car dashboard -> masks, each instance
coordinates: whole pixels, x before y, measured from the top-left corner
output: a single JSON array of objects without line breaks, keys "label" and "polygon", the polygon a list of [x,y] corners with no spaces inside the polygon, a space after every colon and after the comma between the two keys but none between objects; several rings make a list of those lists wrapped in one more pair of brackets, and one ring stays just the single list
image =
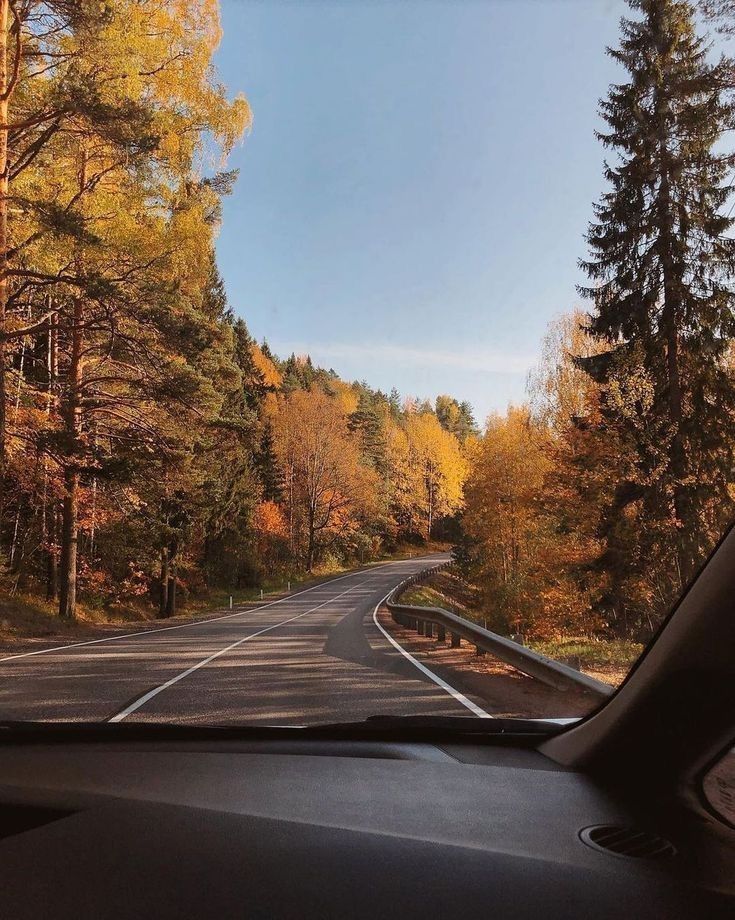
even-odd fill
[{"label": "car dashboard", "polygon": [[[17,920],[25,918],[349,917],[648,918],[733,917],[735,875],[730,833],[702,809],[650,803],[636,807],[581,773],[560,766],[526,744],[297,740],[279,741],[5,743],[0,751],[0,879],[0,915]],[[645,845],[626,854],[595,844],[589,829],[612,829],[613,840],[632,831]],[[650,840],[670,844],[659,852]]]}]

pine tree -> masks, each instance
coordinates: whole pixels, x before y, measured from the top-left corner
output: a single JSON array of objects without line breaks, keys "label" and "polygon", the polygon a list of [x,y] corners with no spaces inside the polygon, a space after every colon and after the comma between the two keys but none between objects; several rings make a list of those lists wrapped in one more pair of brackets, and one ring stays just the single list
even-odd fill
[{"label": "pine tree", "polygon": [[399,391],[395,388],[392,388],[388,397],[388,403],[391,415],[395,420],[399,420],[401,413],[401,399]]},{"label": "pine tree", "polygon": [[607,536],[620,529],[621,518],[637,513],[642,523],[639,538],[649,545],[616,550],[619,568],[635,557],[643,567],[649,551],[669,558],[679,585],[691,575],[732,503],[727,488],[733,466],[731,423],[735,400],[723,357],[735,330],[730,282],[735,264],[735,242],[728,236],[734,220],[722,213],[730,190],[723,183],[734,156],[721,153],[717,143],[733,117],[733,106],[724,98],[725,64],[708,62],[706,45],[695,33],[692,6],[678,0],[628,0],[641,18],[621,20],[622,41],[608,53],[629,73],[629,81],[611,86],[608,98],[601,102],[601,114],[609,128],[598,136],[616,158],[604,169],[610,188],[595,207],[595,219],[589,228],[590,260],[581,263],[594,285],[579,291],[595,302],[587,331],[606,347],[600,354],[579,359],[579,363],[604,389],[604,422],[636,453],[636,481],[620,483],[612,517],[607,523]]},{"label": "pine tree", "polygon": [[471,436],[477,434],[477,427],[471,405],[466,401],[460,403],[455,399],[447,395],[441,395],[436,398],[435,405],[435,412],[442,427],[447,431],[453,434],[463,443]]},{"label": "pine tree", "polygon": [[386,440],[384,420],[378,408],[374,395],[362,387],[359,394],[357,408],[348,418],[349,429],[358,435],[363,453],[375,470],[383,476],[386,471]]},{"label": "pine tree", "polygon": [[237,318],[232,325],[234,337],[234,360],[241,372],[243,397],[245,404],[250,411],[257,412],[261,407],[268,388],[265,382],[263,374],[256,365],[253,354],[254,341],[250,335],[245,321],[241,318]]},{"label": "pine tree", "polygon": [[257,449],[254,456],[254,465],[261,484],[263,501],[280,502],[283,498],[284,487],[282,474],[278,466],[278,461],[275,448],[273,428],[271,420],[267,418],[263,425]]}]

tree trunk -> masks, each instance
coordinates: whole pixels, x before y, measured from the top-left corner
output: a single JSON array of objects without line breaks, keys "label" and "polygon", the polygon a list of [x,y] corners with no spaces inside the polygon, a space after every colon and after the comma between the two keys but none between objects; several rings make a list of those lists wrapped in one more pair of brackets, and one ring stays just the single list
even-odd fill
[{"label": "tree trunk", "polygon": [[[58,560],[56,550],[59,530],[57,502],[53,492],[49,503],[46,497],[49,478],[49,457],[44,455],[44,541],[46,548],[46,600],[56,601],[58,594]],[[55,400],[56,384],[58,373],[58,315],[54,314],[50,317],[47,332],[47,415],[51,414]]]},{"label": "tree trunk", "polygon": [[288,475],[289,483],[289,552],[292,558],[293,557],[294,551],[294,470],[293,463],[291,462]]},{"label": "tree trunk", "polygon": [[669,114],[669,103],[665,98],[659,100],[657,107],[659,148],[661,177],[658,196],[659,244],[663,278],[663,305],[661,323],[665,338],[668,385],[667,405],[672,434],[670,461],[674,510],[680,530],[676,540],[676,547],[680,581],[685,582],[693,570],[695,561],[692,557],[689,537],[692,524],[687,506],[683,482],[686,476],[684,449],[682,434],[683,415],[679,359],[679,329],[683,280],[674,257],[674,221],[672,209],[670,178],[670,156],[668,148],[667,121]]},{"label": "tree trunk", "polygon": [[176,573],[177,567],[176,562],[172,560],[170,566],[170,575],[168,580],[167,601],[166,615],[168,618],[176,616],[177,590],[177,577]]},{"label": "tree trunk", "polygon": [[204,538],[203,544],[202,565],[205,587],[209,589],[211,580],[210,573],[211,541],[209,530],[208,530]]},{"label": "tree trunk", "polygon": [[7,348],[4,336],[7,313],[8,293],[8,202],[9,182],[8,133],[5,127],[8,123],[9,103],[8,43],[9,37],[9,0],[0,0],[0,529],[4,521],[7,447],[6,433],[7,401],[7,365]]},{"label": "tree trunk", "polygon": [[52,601],[56,601],[58,594],[58,562],[55,548],[58,538],[58,512],[55,501],[52,501],[52,506],[48,515],[47,536],[47,540],[49,547],[47,551],[46,564],[46,599]]},{"label": "tree trunk", "polygon": [[[71,345],[64,416],[68,452],[64,473],[64,495],[62,516],[61,575],[59,614],[61,618],[74,619],[76,614],[76,594],[77,580],[79,495],[80,479],[79,464],[81,452],[82,416],[82,406],[84,314],[84,304],[81,296],[76,295],[73,302],[73,318],[71,332]],[[87,181],[87,151],[83,145],[81,153],[81,164],[79,176],[80,197],[84,194]],[[77,275],[82,275],[81,253],[75,258]]]},{"label": "tree trunk", "polygon": [[59,605],[59,614],[61,618],[73,620],[76,614],[77,565],[78,559],[78,513],[79,491],[79,474],[74,462],[64,471],[64,482],[65,492],[62,509],[61,578]]},{"label": "tree trunk", "polygon": [[159,617],[164,619],[167,615],[168,609],[169,569],[169,564],[168,549],[164,546],[161,550],[160,589],[159,606]]},{"label": "tree trunk", "polygon": [[307,570],[310,574],[313,569],[315,550],[315,509],[310,504],[308,518],[308,538],[307,561]]},{"label": "tree trunk", "polygon": [[426,479],[428,500],[427,523],[427,541],[430,541],[433,527],[434,509],[434,493],[433,470],[430,462],[427,462],[426,473]]},{"label": "tree trunk", "polygon": [[313,569],[315,553],[315,536],[312,528],[310,527],[309,531],[307,555],[307,569],[308,573],[312,573]]}]

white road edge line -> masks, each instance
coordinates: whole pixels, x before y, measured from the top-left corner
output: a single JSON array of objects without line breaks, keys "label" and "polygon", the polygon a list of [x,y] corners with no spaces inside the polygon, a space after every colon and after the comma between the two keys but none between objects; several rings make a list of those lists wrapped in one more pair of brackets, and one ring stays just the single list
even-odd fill
[{"label": "white road edge line", "polygon": [[361,574],[370,573],[391,565],[399,564],[408,560],[396,560],[378,565],[371,569],[352,572],[322,582],[309,588],[289,594],[284,597],[266,604],[240,610],[234,613],[207,619],[197,620],[187,623],[117,635],[65,645],[60,645],[24,653],[20,653],[0,658],[0,663],[12,660],[39,655],[128,638],[147,635],[160,632],[188,628],[229,619],[267,608],[290,600],[296,597],[341,580]]},{"label": "white road edge line", "polygon": [[379,609],[393,592],[391,591],[377,604],[373,612],[373,621],[380,631],[396,649],[418,669],[432,680],[436,684],[479,718],[492,718],[494,717],[449,684],[419,661],[401,646],[386,630],[380,623],[377,616]]},{"label": "white road edge line", "polygon": [[157,695],[223,655],[248,641],[318,610],[337,600],[343,596],[366,582],[359,583],[318,605],[308,610],[250,634],[213,654],[143,695],[108,720],[109,723],[118,723],[140,708]]}]

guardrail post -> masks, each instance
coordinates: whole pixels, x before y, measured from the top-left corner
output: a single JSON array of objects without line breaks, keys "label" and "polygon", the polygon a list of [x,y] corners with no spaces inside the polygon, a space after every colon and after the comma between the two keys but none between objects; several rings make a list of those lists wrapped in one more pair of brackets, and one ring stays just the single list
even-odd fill
[{"label": "guardrail post", "polygon": [[424,635],[424,623],[420,618],[417,622],[417,633],[420,635]]},{"label": "guardrail post", "polygon": [[446,631],[444,625],[437,625],[437,637],[440,642],[446,642]]},{"label": "guardrail post", "polygon": [[479,647],[481,646],[476,646],[476,655],[477,657],[481,657],[485,655],[486,654],[484,650]]},{"label": "guardrail post", "polygon": [[433,638],[433,623],[427,621],[425,624],[425,630],[424,634],[426,637]]},{"label": "guardrail post", "polygon": [[461,644],[461,639],[460,635],[455,633],[451,633],[451,648],[459,648]]}]

